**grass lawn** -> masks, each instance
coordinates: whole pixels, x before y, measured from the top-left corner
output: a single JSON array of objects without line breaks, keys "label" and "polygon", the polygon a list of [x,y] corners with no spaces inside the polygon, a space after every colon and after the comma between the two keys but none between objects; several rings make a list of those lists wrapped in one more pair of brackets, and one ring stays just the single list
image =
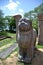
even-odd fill
[{"label": "grass lawn", "polygon": [[7,36],[7,32],[6,31],[2,31],[1,33],[0,31],[0,36],[3,35],[3,36]]},{"label": "grass lawn", "polygon": [[7,44],[12,44],[10,43],[14,44],[12,43],[16,42],[16,34],[12,33],[8,33],[7,31],[7,35],[13,37],[11,38],[7,38],[3,40],[0,41],[0,47],[1,47]]}]

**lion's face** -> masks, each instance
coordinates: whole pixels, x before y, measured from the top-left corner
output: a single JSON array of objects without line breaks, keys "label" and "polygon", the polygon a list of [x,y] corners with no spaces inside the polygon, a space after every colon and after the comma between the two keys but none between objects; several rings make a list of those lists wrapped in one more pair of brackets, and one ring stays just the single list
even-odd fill
[{"label": "lion's face", "polygon": [[21,19],[18,24],[19,28],[19,31],[22,32],[26,32],[30,30],[31,26],[31,22],[29,20],[25,19]]}]

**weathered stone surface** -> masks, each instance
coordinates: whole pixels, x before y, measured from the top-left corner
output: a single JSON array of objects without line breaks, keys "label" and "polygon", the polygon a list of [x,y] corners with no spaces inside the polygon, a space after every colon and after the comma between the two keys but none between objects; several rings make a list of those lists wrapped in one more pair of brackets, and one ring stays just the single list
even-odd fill
[{"label": "weathered stone surface", "polygon": [[15,15],[14,17],[16,21],[16,41],[17,39],[18,33],[17,35],[18,31],[18,26],[17,26],[20,18],[23,16],[20,15]]},{"label": "weathered stone surface", "polygon": [[17,44],[14,44],[12,45],[5,50],[6,51],[0,52],[0,57],[1,59],[5,59],[7,56],[11,54],[11,52],[15,50],[18,46]]},{"label": "weathered stone surface", "polygon": [[37,31],[33,30],[32,26],[32,22],[30,20],[23,18],[24,19],[20,19],[17,23],[18,23],[17,26],[18,27],[17,30],[18,28],[17,33],[17,40],[19,48],[19,53],[18,58],[19,56],[19,61],[22,61],[28,63],[32,60],[34,53],[35,44],[36,40],[36,32]]},{"label": "weathered stone surface", "polygon": [[39,14],[38,17],[38,21],[39,19],[38,24],[38,43],[42,45],[43,45],[43,14]]}]

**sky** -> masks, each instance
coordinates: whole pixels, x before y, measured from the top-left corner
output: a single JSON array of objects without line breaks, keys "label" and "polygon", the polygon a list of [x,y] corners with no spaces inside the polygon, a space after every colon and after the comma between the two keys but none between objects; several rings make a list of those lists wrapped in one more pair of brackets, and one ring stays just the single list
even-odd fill
[{"label": "sky", "polygon": [[23,17],[23,14],[34,9],[34,8],[38,6],[42,3],[43,3],[43,0],[0,0],[0,8],[3,12],[5,17],[6,16],[13,16],[17,14],[21,14]]}]

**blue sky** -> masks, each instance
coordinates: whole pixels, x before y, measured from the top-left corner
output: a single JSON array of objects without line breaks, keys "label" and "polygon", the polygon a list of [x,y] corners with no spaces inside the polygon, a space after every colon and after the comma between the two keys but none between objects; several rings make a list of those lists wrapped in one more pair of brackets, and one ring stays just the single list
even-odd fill
[{"label": "blue sky", "polygon": [[24,13],[34,9],[36,7],[40,5],[43,1],[43,0],[0,0],[0,9],[3,10],[4,15],[6,16],[10,15],[9,16],[13,15],[12,16],[16,14],[20,14],[23,15]]}]

